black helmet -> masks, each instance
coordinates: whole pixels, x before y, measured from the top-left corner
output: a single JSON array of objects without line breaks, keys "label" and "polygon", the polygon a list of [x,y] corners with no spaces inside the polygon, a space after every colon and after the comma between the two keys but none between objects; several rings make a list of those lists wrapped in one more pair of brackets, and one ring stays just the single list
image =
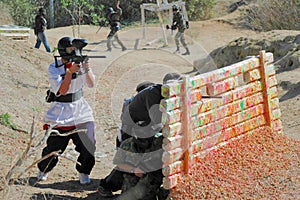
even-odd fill
[{"label": "black helmet", "polygon": [[41,14],[45,14],[44,15],[46,14],[46,10],[44,8],[40,8],[38,12]]},{"label": "black helmet", "polygon": [[155,84],[156,83],[148,82],[150,81],[146,81],[144,82],[143,82],[137,85],[136,90],[136,92],[139,92],[146,88]]},{"label": "black helmet", "polygon": [[164,76],[163,80],[163,84],[165,84],[169,81],[174,80],[181,80],[182,78],[180,74],[173,72],[174,73],[169,73]]},{"label": "black helmet", "polygon": [[176,5],[173,5],[172,8],[173,11],[178,11],[179,9],[180,8]]},{"label": "black helmet", "polygon": [[111,7],[110,6],[107,10],[108,13],[113,13],[114,11],[115,10]]},{"label": "black helmet", "polygon": [[71,56],[75,55],[75,51],[70,52],[72,53],[67,53],[66,48],[68,47],[72,47],[72,44],[73,38],[69,37],[64,37],[60,39],[58,43],[58,51],[61,57],[63,58],[67,56]]}]

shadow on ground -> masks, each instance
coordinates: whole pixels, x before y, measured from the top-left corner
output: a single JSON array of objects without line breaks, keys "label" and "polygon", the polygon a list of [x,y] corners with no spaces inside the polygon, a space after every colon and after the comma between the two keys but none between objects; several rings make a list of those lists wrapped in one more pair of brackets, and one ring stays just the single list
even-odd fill
[{"label": "shadow on ground", "polygon": [[282,81],[280,84],[280,85],[284,90],[288,90],[287,94],[286,92],[280,99],[280,103],[281,102],[288,100],[297,96],[300,95],[300,82],[299,82],[295,84],[292,83],[288,81]]}]

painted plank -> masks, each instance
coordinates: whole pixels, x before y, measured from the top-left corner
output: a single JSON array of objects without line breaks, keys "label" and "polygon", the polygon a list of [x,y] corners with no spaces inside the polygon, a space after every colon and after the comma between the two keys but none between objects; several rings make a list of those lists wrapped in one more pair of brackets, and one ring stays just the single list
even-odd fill
[{"label": "painted plank", "polygon": [[167,151],[163,152],[162,160],[164,164],[173,163],[173,162],[181,160],[183,157],[183,155],[185,151],[185,149],[181,148],[176,148],[176,149],[169,151]]},{"label": "painted plank", "polygon": [[171,176],[171,175],[179,173],[182,171],[183,171],[184,168],[183,163],[182,161],[177,161],[167,166],[163,167],[162,172],[165,177]]},{"label": "painted plank", "polygon": [[173,137],[177,135],[181,134],[181,125],[183,125],[179,122],[176,123],[164,126],[163,130],[162,131],[164,137]]},{"label": "painted plank", "polygon": [[178,136],[165,138],[163,140],[163,144],[162,146],[164,150],[165,151],[169,151],[173,149],[180,148],[178,147],[183,147],[183,136],[181,135],[176,135]]},{"label": "painted plank", "polygon": [[[243,79],[245,83],[249,83],[260,79],[261,78],[260,71],[259,69],[256,69],[252,70],[243,74]],[[266,68],[266,73],[270,76],[274,76],[276,73],[274,65],[268,65]]]},{"label": "painted plank", "polygon": [[259,64],[259,59],[257,58],[250,58],[252,59],[245,60],[235,64],[210,72],[209,72],[195,76],[191,78],[191,86],[192,88],[196,88],[201,87],[210,83],[214,83],[215,81],[219,81],[227,78],[236,76],[252,69],[258,68]]},{"label": "painted plank", "polygon": [[180,174],[175,174],[171,176],[163,178],[163,187],[166,189],[170,189],[174,187],[179,183],[183,176],[183,174],[179,173]]},{"label": "painted plank", "polygon": [[238,85],[238,77],[236,76],[237,77],[227,78],[227,79],[220,82],[211,83],[207,84],[207,94],[213,96],[215,96],[226,92],[235,89]]}]

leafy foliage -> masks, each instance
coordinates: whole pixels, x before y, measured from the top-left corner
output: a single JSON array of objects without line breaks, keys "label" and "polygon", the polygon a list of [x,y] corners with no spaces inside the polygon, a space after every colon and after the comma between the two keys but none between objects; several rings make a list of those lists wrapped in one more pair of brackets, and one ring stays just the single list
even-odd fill
[{"label": "leafy foliage", "polygon": [[36,15],[38,8],[40,5],[37,1],[33,0],[13,0],[15,1],[7,0],[0,0],[0,2],[4,3],[9,6],[10,15],[11,15],[16,25],[33,27],[35,15]]},{"label": "leafy foliage", "polygon": [[215,0],[186,0],[186,7],[189,19],[191,20],[195,20],[208,19],[212,16],[212,10],[216,3]]},{"label": "leafy foliage", "polygon": [[[265,31],[275,29],[287,29],[300,30],[300,0],[288,0],[284,1],[280,0],[261,0],[248,9],[245,9],[245,17],[249,26],[253,29]],[[98,25],[97,20],[104,18],[108,7],[116,8],[117,0],[61,0],[55,1],[54,10],[55,27],[80,24],[85,23]],[[34,0],[0,0],[1,3],[4,3],[10,7],[10,13],[14,20],[16,25],[31,27],[33,27],[35,15],[40,6],[49,10],[49,0],[43,0],[38,1]],[[186,4],[187,13],[190,20],[198,20],[207,19],[212,16],[212,9],[216,4],[216,0],[185,0]],[[156,4],[155,0],[122,0],[120,5],[123,10],[122,22],[126,24],[130,24],[138,22],[141,20],[140,5],[143,3],[151,3]],[[145,12],[147,21],[157,20],[158,18],[154,12]],[[177,2],[177,0],[169,1],[169,3]],[[49,20],[50,16],[47,15],[45,19]]]},{"label": "leafy foliage", "polygon": [[[109,1],[105,0],[62,0],[58,1],[54,1],[54,11],[55,27],[80,24],[81,23],[86,23],[84,20],[84,16],[89,18],[90,24],[97,24],[97,20],[104,18],[108,7],[116,7],[117,0],[113,0]],[[17,0],[13,1],[7,0],[0,0],[10,6],[10,13],[16,24],[29,27],[33,27],[35,16],[39,7],[44,7],[47,11],[46,19],[50,22],[49,9],[49,1],[47,0],[38,1],[32,0]],[[208,19],[211,15],[211,10],[215,4],[215,0],[186,0],[186,4],[188,15],[190,20]],[[123,10],[122,23],[129,24],[141,21],[140,5],[143,3],[156,3],[156,1],[150,0],[122,0],[120,5]],[[155,12],[146,12],[147,21],[152,21],[157,19]],[[176,2],[176,1],[169,1],[169,3]]]},{"label": "leafy foliage", "polygon": [[0,123],[5,126],[9,127],[14,128],[17,126],[15,125],[10,122],[10,115],[7,113],[0,115]]}]

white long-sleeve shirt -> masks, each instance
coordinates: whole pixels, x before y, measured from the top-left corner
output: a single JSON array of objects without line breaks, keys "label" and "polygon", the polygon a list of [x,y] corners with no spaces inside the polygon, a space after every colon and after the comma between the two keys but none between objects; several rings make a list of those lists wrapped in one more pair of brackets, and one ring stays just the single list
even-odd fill
[{"label": "white long-sleeve shirt", "polygon": [[[79,100],[72,102],[52,102],[52,103],[44,118],[44,123],[52,125],[61,126],[72,126],[80,124],[91,121],[94,121],[93,112],[91,108],[85,99],[82,96]],[[62,75],[66,73],[64,65],[57,68],[55,62],[50,64],[48,71],[48,77],[50,85],[50,91],[57,95],[57,93],[63,80]],[[82,89],[86,84],[86,76],[85,74],[79,75],[76,79],[72,79],[70,87],[66,94],[75,93]],[[61,60],[58,60],[58,65],[61,65]],[[81,71],[84,72],[83,68],[81,66]]]}]

